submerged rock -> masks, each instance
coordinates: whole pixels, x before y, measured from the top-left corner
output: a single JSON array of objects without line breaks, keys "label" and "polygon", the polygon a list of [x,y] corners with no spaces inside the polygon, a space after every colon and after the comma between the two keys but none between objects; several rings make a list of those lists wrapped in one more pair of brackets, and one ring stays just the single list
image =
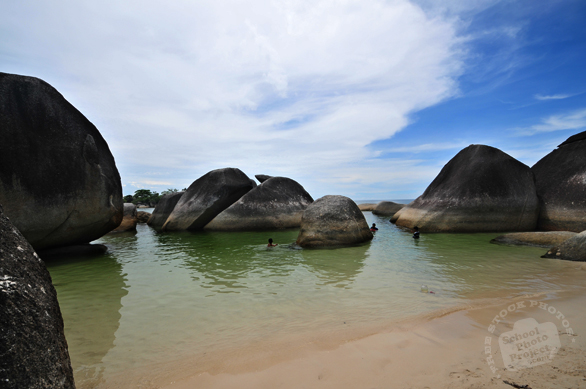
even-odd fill
[{"label": "submerged rock", "polygon": [[325,196],[310,204],[302,215],[301,228],[297,240],[297,244],[302,247],[311,248],[352,245],[366,242],[373,239],[373,235],[369,228],[364,216],[356,204],[349,198],[342,196]]},{"label": "submerged rock", "polygon": [[540,200],[540,212],[538,222],[538,229],[549,231],[571,231],[580,232],[586,229],[586,131],[571,137],[546,156],[536,163],[532,168],[534,174],[537,193]]},{"label": "submerged rock", "polygon": [[241,170],[234,168],[225,168],[211,171],[200,178],[193,183],[179,200],[174,209],[163,226],[163,231],[192,230],[196,230],[201,229],[220,213],[231,205],[253,188],[250,180]]},{"label": "submerged rock", "polygon": [[0,206],[0,294],[0,387],[8,389],[16,389],[75,388],[72,369],[65,337],[62,317],[50,275],[44,264],[26,240],[4,215]]},{"label": "submerged rock", "polygon": [[124,203],[123,219],[120,225],[115,229],[111,232],[117,232],[136,231],[136,226],[138,222],[137,213],[137,208],[135,204],[129,203]]},{"label": "submerged rock", "polygon": [[461,151],[445,165],[439,174],[421,196],[398,212],[391,220],[400,226],[411,228],[417,225],[422,232],[479,232],[502,231],[530,231],[535,229],[539,208],[532,172],[527,166],[496,148],[482,145],[471,145]]},{"label": "submerged rock", "polygon": [[525,232],[511,233],[499,236],[489,242],[493,243],[509,245],[523,245],[541,247],[547,247],[558,246],[568,239],[576,235],[576,232],[562,231],[552,231],[548,232]]},{"label": "submerged rock", "polygon": [[122,219],[123,206],[121,181],[114,159],[105,141],[95,126],[50,85],[36,78],[0,73],[0,199],[6,215],[35,249],[86,243],[95,240],[117,227]]},{"label": "submerged rock", "polygon": [[181,192],[170,193],[162,196],[152,213],[147,222],[148,225],[154,228],[162,228],[178,202],[185,192],[181,190]]},{"label": "submerged rock", "polygon": [[373,210],[372,213],[376,215],[383,216],[392,216],[401,209],[405,207],[405,204],[399,204],[394,202],[388,201],[382,201],[377,204]]},{"label": "submerged rock", "polygon": [[563,242],[562,244],[549,250],[542,258],[552,258],[575,261],[586,261],[586,231],[582,231],[584,232],[579,233]]},{"label": "submerged rock", "polygon": [[247,193],[236,202],[223,211],[204,227],[208,230],[239,231],[254,230],[269,230],[291,228],[295,228],[300,226],[303,211],[313,202],[312,198],[299,183],[291,179],[283,177],[272,177]]}]

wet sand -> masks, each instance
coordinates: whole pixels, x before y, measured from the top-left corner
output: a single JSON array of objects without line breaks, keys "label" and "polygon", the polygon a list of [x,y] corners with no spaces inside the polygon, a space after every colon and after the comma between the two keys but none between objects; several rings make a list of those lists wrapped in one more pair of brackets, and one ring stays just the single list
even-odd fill
[{"label": "wet sand", "polygon": [[[586,387],[586,335],[586,289],[540,295],[480,302],[479,306],[444,314],[440,312],[434,315],[393,324],[375,334],[334,346],[329,342],[322,343],[311,341],[288,350],[250,350],[242,352],[218,366],[202,372],[201,366],[192,365],[194,375],[189,376],[189,367],[185,365],[181,374],[166,377],[155,386],[167,389],[210,388],[510,388],[514,387],[547,388],[575,388]],[[550,322],[557,326],[561,347],[556,355],[537,366],[520,368],[515,371],[505,370],[498,342],[499,335],[512,330],[517,321],[529,318],[535,319],[539,324]],[[577,277],[586,277],[586,271],[576,264]],[[485,343],[487,338],[491,338],[491,349],[487,351]],[[496,323],[493,335],[488,331],[491,322]],[[501,321],[493,322],[496,316]],[[494,373],[491,367],[498,368]]]}]

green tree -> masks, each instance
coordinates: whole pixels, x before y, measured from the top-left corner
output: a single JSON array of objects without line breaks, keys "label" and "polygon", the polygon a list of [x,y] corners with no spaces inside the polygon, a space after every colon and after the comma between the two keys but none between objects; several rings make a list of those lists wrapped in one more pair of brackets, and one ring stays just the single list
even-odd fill
[{"label": "green tree", "polygon": [[161,195],[171,194],[173,193],[177,193],[178,191],[179,190],[174,188],[170,188],[166,190],[161,192]]},{"label": "green tree", "polygon": [[131,195],[126,195],[128,196],[124,196],[123,199],[125,203],[132,203],[133,201],[133,196]]}]

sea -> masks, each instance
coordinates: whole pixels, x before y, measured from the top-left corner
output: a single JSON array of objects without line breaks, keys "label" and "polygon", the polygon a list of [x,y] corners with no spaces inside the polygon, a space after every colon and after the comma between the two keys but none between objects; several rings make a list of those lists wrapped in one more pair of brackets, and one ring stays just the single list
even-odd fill
[{"label": "sea", "polygon": [[[436,316],[494,299],[506,300],[525,295],[550,294],[582,288],[572,275],[576,270],[569,262],[541,258],[547,249],[522,246],[506,246],[489,243],[499,233],[457,234],[421,234],[420,240],[413,240],[411,232],[390,224],[389,219],[364,212],[368,224],[376,223],[379,229],[371,242],[358,246],[329,249],[302,249],[295,245],[298,230],[259,232],[158,232],[144,224],[138,224],[136,232],[106,235],[94,243],[106,244],[109,252],[97,257],[70,257],[46,262],[58,295],[77,388],[153,387],[165,375],[220,371],[230,364],[230,358],[253,357],[255,352],[266,353],[276,349],[293,351],[304,344],[313,343],[333,347],[337,344],[380,331],[393,323]],[[267,248],[268,238],[273,238],[278,247]],[[358,203],[378,202],[367,200]]]}]

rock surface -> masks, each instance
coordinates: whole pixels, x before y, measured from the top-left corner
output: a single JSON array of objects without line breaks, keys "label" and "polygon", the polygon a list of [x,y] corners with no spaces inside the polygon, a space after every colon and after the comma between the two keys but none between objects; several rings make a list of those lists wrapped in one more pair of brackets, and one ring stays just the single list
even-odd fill
[{"label": "rock surface", "polygon": [[162,196],[152,213],[147,222],[148,225],[154,228],[161,228],[165,223],[175,207],[185,192],[181,190],[181,192],[170,193]]},{"label": "rock surface", "polygon": [[144,211],[138,211],[137,213],[137,217],[138,223],[147,223],[150,218],[152,214]]},{"label": "rock surface", "polygon": [[471,145],[461,151],[445,165],[439,174],[421,196],[398,212],[391,220],[399,226],[411,228],[417,225],[422,232],[483,232],[506,231],[535,231],[539,209],[532,171],[525,165],[496,148],[482,145]]},{"label": "rock surface", "polygon": [[231,205],[253,188],[250,180],[241,170],[234,168],[225,168],[211,171],[200,178],[193,183],[179,200],[174,209],[163,226],[163,231],[193,230],[197,230],[201,229],[225,209]]},{"label": "rock surface", "polygon": [[504,234],[493,239],[489,242],[493,243],[509,245],[523,245],[549,248],[554,246],[558,246],[568,239],[576,235],[576,232],[562,231],[551,231],[549,232],[523,232]]},{"label": "rock surface", "polygon": [[540,212],[537,229],[549,231],[561,231],[565,230],[579,232],[586,230],[586,131],[571,137],[560,145],[556,149],[536,163],[532,168],[535,178],[537,194],[540,200]]},{"label": "rock surface", "polygon": [[370,231],[369,227],[364,216],[356,204],[349,198],[342,196],[324,196],[309,205],[303,214],[301,224],[301,228],[297,240],[298,245],[305,248],[311,248],[352,245],[366,242],[373,239],[373,235]]},{"label": "rock surface", "polygon": [[586,261],[586,230],[568,239],[559,246],[555,247],[548,251],[548,253],[541,257],[548,258],[554,258],[575,261]]},{"label": "rock surface", "polygon": [[124,203],[123,219],[120,225],[115,229],[111,232],[117,232],[136,231],[136,226],[138,222],[137,213],[137,208],[135,204],[129,203]]},{"label": "rock surface", "polygon": [[373,203],[364,203],[362,204],[358,204],[359,209],[364,212],[365,211],[373,211],[375,208],[377,204]]},{"label": "rock surface", "polygon": [[259,175],[255,175],[255,178],[261,183],[262,183],[270,178],[272,178],[272,176],[261,174],[257,174]]},{"label": "rock surface", "polygon": [[392,216],[401,209],[405,207],[405,204],[399,204],[394,202],[386,201],[380,201],[375,207],[372,212],[373,214],[381,216]]},{"label": "rock surface", "polygon": [[296,228],[300,226],[303,212],[313,201],[311,197],[300,184],[291,179],[283,177],[273,177],[266,180],[251,190],[237,201],[214,218],[204,229],[209,230],[238,231],[261,230],[269,230],[291,228]]},{"label": "rock surface", "polygon": [[63,322],[56,295],[49,272],[43,263],[26,240],[4,215],[0,205],[0,283],[0,387],[8,389],[75,388],[71,364],[64,332]]},{"label": "rock surface", "polygon": [[120,178],[114,159],[105,141],[95,126],[50,85],[36,78],[0,73],[0,179],[0,202],[4,208],[4,212],[35,249],[74,244],[87,243],[100,237],[118,226],[122,219],[122,190]]}]

